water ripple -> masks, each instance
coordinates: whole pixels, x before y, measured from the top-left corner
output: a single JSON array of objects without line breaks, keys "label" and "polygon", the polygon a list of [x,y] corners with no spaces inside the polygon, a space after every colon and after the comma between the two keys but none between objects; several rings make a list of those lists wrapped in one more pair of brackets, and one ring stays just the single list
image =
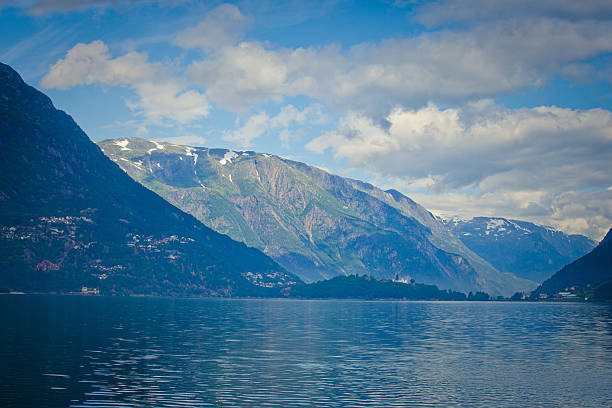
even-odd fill
[{"label": "water ripple", "polygon": [[537,407],[578,406],[612,406],[612,305],[573,304],[550,304],[318,301],[184,299],[25,297],[0,297],[2,310],[11,310],[0,323],[8,329],[0,344],[0,358],[6,363],[0,387],[0,406],[117,407],[444,407],[477,406]]}]

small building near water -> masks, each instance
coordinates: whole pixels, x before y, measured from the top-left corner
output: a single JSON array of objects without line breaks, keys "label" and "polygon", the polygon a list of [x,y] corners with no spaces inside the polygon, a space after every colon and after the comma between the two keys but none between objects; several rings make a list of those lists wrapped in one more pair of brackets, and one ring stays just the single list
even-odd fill
[{"label": "small building near water", "polygon": [[84,295],[99,295],[99,288],[88,288],[87,286],[83,285],[81,289],[81,294]]}]

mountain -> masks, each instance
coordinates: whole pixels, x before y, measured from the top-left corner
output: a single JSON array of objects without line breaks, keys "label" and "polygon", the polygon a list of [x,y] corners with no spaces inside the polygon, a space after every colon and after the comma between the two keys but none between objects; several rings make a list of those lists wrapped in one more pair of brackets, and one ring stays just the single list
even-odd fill
[{"label": "mountain", "polygon": [[596,300],[601,300],[612,301],[612,229],[610,229],[604,239],[592,251],[566,266],[561,269],[548,279],[535,291],[535,296],[543,293],[551,296],[564,291],[568,291],[582,295],[589,296]]},{"label": "mountain", "polygon": [[0,288],[30,291],[73,291],[85,286],[98,289],[103,293],[190,295],[240,295],[261,294],[300,280],[259,251],[248,247],[212,230],[133,180],[107,158],[67,114],[54,108],[50,99],[39,91],[25,84],[18,74],[7,65],[0,64]]},{"label": "mountain", "polygon": [[527,222],[496,217],[477,217],[470,220],[452,220],[445,222],[449,228],[466,246],[479,255],[500,271],[510,272],[520,277],[538,282],[542,282],[565,265],[586,254],[594,248],[595,242],[582,235],[569,235],[557,230]]},{"label": "mountain", "polygon": [[263,153],[182,146],[169,143],[131,138],[99,142],[103,151],[133,178],[215,230],[263,251],[287,269],[297,274],[306,281],[314,281],[339,275],[366,274],[385,279],[397,278],[435,285],[441,288],[463,291],[484,291],[494,294],[511,294],[518,290],[532,290],[536,284],[507,273],[501,273],[471,251],[438,220],[416,203],[396,191],[385,192],[366,183],[333,175],[315,167]]}]

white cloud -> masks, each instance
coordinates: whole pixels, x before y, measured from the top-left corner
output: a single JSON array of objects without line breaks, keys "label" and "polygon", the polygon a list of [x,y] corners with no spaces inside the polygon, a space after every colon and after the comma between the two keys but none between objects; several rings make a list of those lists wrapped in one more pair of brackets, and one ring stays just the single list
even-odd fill
[{"label": "white cloud", "polygon": [[135,129],[137,135],[144,135],[148,133],[148,129],[146,123],[141,120],[132,120],[124,121],[114,120],[112,123],[100,126],[104,129],[111,129],[130,128]]},{"label": "white cloud", "polygon": [[184,48],[200,48],[206,52],[210,52],[228,46],[234,45],[243,35],[243,31],[248,24],[248,20],[239,10],[236,6],[228,4],[222,4],[209,12],[201,22],[197,26],[186,29],[177,35],[174,42],[178,45]]},{"label": "white cloud", "polygon": [[[161,64],[149,63],[146,54],[135,52],[112,58],[103,42],[77,45],[49,71],[41,83],[61,89],[88,84],[129,87],[137,96],[127,104],[148,123],[187,123],[206,116],[210,108],[207,101],[235,112],[260,111],[247,118],[235,131],[225,133],[222,139],[247,147],[263,135],[277,136],[285,146],[304,131],[295,128],[315,117],[288,104],[275,116],[261,109],[268,102],[284,103],[283,98],[304,95],[345,115],[336,128],[311,141],[308,146],[313,151],[331,150],[351,165],[395,181],[430,208],[442,211],[469,207],[483,214],[541,218],[574,231],[588,231],[593,237],[611,218],[609,190],[611,127],[610,112],[603,110],[575,110],[550,107],[511,110],[495,105],[488,100],[531,87],[540,87],[558,73],[571,81],[612,78],[610,65],[600,57],[612,51],[612,6],[606,1],[575,2],[546,0],[533,4],[523,0],[505,2],[445,0],[416,8],[416,19],[438,30],[343,48],[334,44],[322,47],[284,48],[257,41],[241,41],[249,20],[235,6],[222,5],[209,12],[199,24],[179,33],[173,41],[182,48],[203,50],[195,60],[189,60],[183,80],[167,77]],[[180,58],[172,62],[182,70]]]},{"label": "white cloud", "polygon": [[[490,207],[498,210],[514,208],[513,214],[549,217],[559,224],[568,223],[573,217],[564,218],[571,206],[579,204],[580,197],[607,189],[612,171],[612,112],[600,109],[575,110],[552,107],[509,110],[485,100],[459,108],[443,110],[432,104],[417,110],[393,109],[381,124],[365,116],[351,113],[341,120],[336,129],[325,133],[309,142],[308,148],[319,153],[331,148],[335,157],[344,159],[351,165],[379,175],[383,178],[390,177],[405,185],[404,191],[419,192],[426,188],[431,198],[422,201],[433,209],[441,208],[441,204],[433,205],[431,197],[467,197],[462,191],[471,191],[470,199],[491,204],[495,201],[491,197],[501,200]],[[610,227],[595,224],[597,218],[591,213],[584,230]],[[600,205],[598,214],[612,224],[612,212]],[[449,208],[462,208],[452,204]]]},{"label": "white cloud", "polygon": [[556,19],[525,19],[480,25],[470,30],[442,30],[407,38],[386,40],[376,44],[359,44],[345,51],[333,46],[321,48],[270,48],[256,42],[243,42],[234,46],[224,47],[215,57],[194,62],[187,69],[188,78],[206,88],[208,97],[226,108],[244,111],[266,100],[281,100],[284,96],[306,95],[343,110],[349,109],[378,115],[394,106],[417,107],[432,102],[443,104],[461,103],[467,100],[489,97],[545,83],[551,75],[563,71],[565,67],[594,56],[612,51],[612,21],[567,21]]},{"label": "white cloud", "polygon": [[101,41],[95,41],[88,44],[79,43],[67,52],[65,58],[59,60],[49,68],[49,72],[41,79],[41,85],[46,88],[54,88],[64,90],[80,85],[101,84],[110,86],[127,85],[136,81],[150,80],[154,78],[156,69],[153,65],[147,62],[147,54],[132,52],[113,59],[108,52],[108,47]]},{"label": "white cloud", "polygon": [[191,64],[185,73],[189,79],[207,88],[207,97],[223,106],[235,111],[245,111],[257,104],[269,99],[280,100],[285,92],[288,69],[283,58],[276,53],[265,50],[261,45],[253,43],[242,43],[234,47],[226,47],[221,50],[217,58],[204,60]]},{"label": "white cloud", "polygon": [[136,4],[156,2],[163,4],[171,4],[184,2],[182,0],[4,0],[0,2],[0,11],[4,8],[13,7],[23,8],[27,14],[36,15],[42,15],[52,13],[78,11],[82,11],[94,8],[100,9],[135,6]]},{"label": "white cloud", "polygon": [[[207,53],[190,62],[185,71],[186,80],[206,91],[207,98],[222,107],[237,112],[245,112],[266,101],[281,102],[285,96],[305,95],[341,111],[351,110],[379,118],[383,116],[393,107],[416,108],[431,102],[441,105],[453,105],[476,99],[494,97],[526,88],[541,86],[554,74],[561,74],[571,78],[588,77],[594,66],[587,59],[612,51],[612,20],[563,19],[546,15],[484,22],[467,29],[444,29],[411,37],[390,39],[375,43],[363,43],[345,49],[335,46],[300,48],[280,48],[254,41],[244,41],[237,44],[247,23],[247,19],[236,6],[224,4],[209,12],[201,23],[178,34],[174,42],[186,48],[200,47]],[[60,88],[95,82],[111,86],[133,81],[130,75],[143,76],[153,67],[144,54],[134,52],[112,59],[103,43],[79,44],[54,66],[42,82]],[[430,9],[425,6],[422,16]],[[455,4],[449,2],[444,10]]]},{"label": "white cloud", "polygon": [[591,0],[578,2],[574,0],[540,0],[536,2],[528,0],[497,1],[483,0],[445,0],[436,2],[427,3],[417,10],[416,20],[430,27],[436,27],[446,23],[459,22],[473,22],[537,16],[542,17],[553,17],[571,20],[584,19],[612,19],[612,3],[607,0]]},{"label": "white cloud", "polygon": [[204,147],[207,142],[206,138],[202,136],[194,134],[188,134],[184,135],[156,139],[156,140],[163,141],[174,144],[200,147]]},{"label": "white cloud", "polygon": [[269,116],[264,112],[260,112],[249,117],[241,128],[235,131],[226,133],[223,137],[223,140],[233,142],[240,146],[245,147],[251,147],[252,141],[262,136],[268,130]]},{"label": "white cloud", "polygon": [[307,107],[301,110],[292,105],[287,105],[281,108],[280,112],[276,116],[269,117],[267,113],[263,112],[251,115],[241,127],[235,131],[226,133],[223,137],[224,140],[233,142],[243,147],[250,147],[253,141],[267,133],[272,133],[276,132],[283,143],[287,146],[291,139],[291,133],[295,133],[298,138],[304,134],[299,130],[290,130],[294,125],[298,125],[306,123],[311,124],[321,124],[328,121],[329,117],[323,113],[320,105],[315,104]]},{"label": "white cloud", "polygon": [[133,85],[139,97],[137,101],[127,103],[128,107],[146,117],[148,122],[154,124],[162,123],[165,119],[170,119],[180,124],[192,122],[204,117],[208,115],[209,109],[207,100],[205,96],[197,91],[193,90],[186,90],[177,83],[171,81],[163,83],[144,82]]},{"label": "white cloud", "polygon": [[41,85],[46,88],[69,89],[78,86],[96,84],[107,86],[122,86],[134,90],[138,99],[126,102],[127,106],[145,119],[145,124],[138,127],[142,130],[148,124],[160,124],[167,121],[183,124],[201,119],[209,113],[209,106],[205,95],[196,90],[189,89],[177,79],[167,76],[160,65],[148,62],[147,54],[133,52],[114,58],[109,54],[108,48],[101,40],[87,44],[79,43],[67,52],[65,58],[61,59],[51,66],[48,72],[41,80]]},{"label": "white cloud", "polygon": [[[575,110],[544,106],[530,109],[507,110],[486,100],[459,108],[443,110],[432,104],[417,110],[393,109],[382,124],[375,123],[368,117],[350,112],[334,130],[327,132],[311,141],[307,148],[320,152],[330,147],[336,156],[386,174],[414,179],[436,176],[436,186],[440,188],[461,188],[479,184],[490,190],[526,174],[531,174],[528,179],[519,181],[521,185],[540,184],[542,180],[564,179],[554,184],[567,189],[608,185],[612,142],[612,113],[603,109]],[[533,175],[534,170],[543,170]]]},{"label": "white cloud", "polygon": [[271,128],[289,128],[293,123],[302,124],[306,122],[310,124],[320,124],[327,123],[330,119],[323,111],[322,106],[318,104],[312,104],[301,110],[292,105],[287,105],[282,107],[279,113],[270,120],[270,124]]},{"label": "white cloud", "polygon": [[308,132],[304,129],[289,130],[289,128],[285,128],[278,131],[278,136],[280,140],[282,145],[285,149],[289,149],[293,143],[300,139],[301,139],[308,135]]}]

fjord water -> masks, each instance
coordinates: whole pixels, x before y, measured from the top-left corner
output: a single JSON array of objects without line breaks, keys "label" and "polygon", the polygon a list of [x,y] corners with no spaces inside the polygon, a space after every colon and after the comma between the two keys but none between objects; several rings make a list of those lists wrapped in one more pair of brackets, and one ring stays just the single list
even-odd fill
[{"label": "fjord water", "polygon": [[233,407],[370,406],[374,407],[439,406],[525,407],[530,406],[612,406],[612,305],[526,303],[245,300],[0,295],[2,335],[0,339],[0,407]]}]

